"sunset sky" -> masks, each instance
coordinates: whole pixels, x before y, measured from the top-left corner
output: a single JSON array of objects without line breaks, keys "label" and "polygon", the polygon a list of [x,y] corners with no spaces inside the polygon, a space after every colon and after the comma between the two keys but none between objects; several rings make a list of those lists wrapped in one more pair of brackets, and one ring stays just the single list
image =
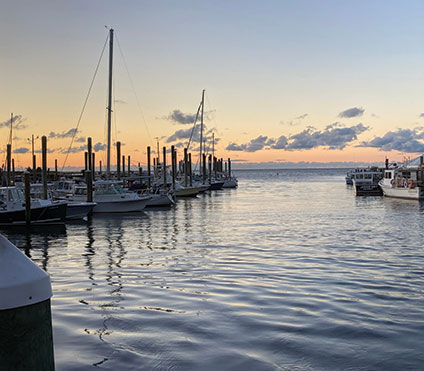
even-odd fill
[{"label": "sunset sky", "polygon": [[[115,29],[113,141],[123,141],[123,153],[131,156],[133,165],[146,162],[146,146],[156,147],[156,137],[162,146],[178,145],[180,155],[190,135],[202,90],[206,89],[205,110],[206,135],[210,143],[211,133],[215,132],[217,156],[240,162],[383,162],[385,157],[398,160],[424,152],[424,1],[361,0],[223,1],[113,1],[103,0],[41,1],[2,0],[0,15],[1,48],[0,61],[0,123],[2,162],[8,138],[11,112],[15,117],[13,148],[17,167],[29,165],[31,156],[30,135],[48,137],[50,167],[56,158],[62,166],[108,33],[106,26]],[[105,163],[107,71],[107,52],[106,48],[66,166],[82,165],[85,140],[90,135],[97,146],[97,159]],[[195,134],[193,150],[198,147],[198,138]],[[36,139],[36,150],[41,146],[40,139]]]}]

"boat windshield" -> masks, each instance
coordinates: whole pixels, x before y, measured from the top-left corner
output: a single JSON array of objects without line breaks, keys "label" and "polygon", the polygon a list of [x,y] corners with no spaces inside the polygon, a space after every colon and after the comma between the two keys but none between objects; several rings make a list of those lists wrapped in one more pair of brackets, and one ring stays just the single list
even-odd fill
[{"label": "boat windshield", "polygon": [[125,193],[121,186],[116,184],[99,184],[101,185],[96,185],[96,189],[95,193],[98,195],[104,195],[119,194],[123,194]]}]

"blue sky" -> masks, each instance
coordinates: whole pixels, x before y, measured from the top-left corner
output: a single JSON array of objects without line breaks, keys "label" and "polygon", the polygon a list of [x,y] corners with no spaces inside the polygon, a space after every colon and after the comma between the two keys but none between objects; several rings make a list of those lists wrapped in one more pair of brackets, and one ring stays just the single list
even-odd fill
[{"label": "blue sky", "polygon": [[[117,109],[116,137],[127,144],[128,152],[154,144],[155,136],[164,141],[177,131],[188,128],[166,119],[174,109],[190,115],[196,111],[202,88],[207,90],[207,109],[212,113],[207,127],[215,129],[221,157],[234,156],[241,161],[308,161],[310,157],[321,161],[350,160],[404,155],[405,146],[389,150],[363,145],[401,128],[414,132],[423,125],[424,48],[423,1],[415,1],[188,1],[3,1],[0,14],[1,48],[0,64],[1,70],[0,122],[7,120],[11,112],[22,115],[28,124],[22,136],[67,131],[75,126],[89,84],[107,34],[106,25],[115,29],[144,115],[142,119],[117,45],[115,48],[115,78],[116,100],[122,102]],[[315,147],[293,151],[288,148],[230,152],[231,143],[243,148],[260,136],[277,140],[283,136],[293,140],[311,126],[320,134],[336,122],[352,130],[360,124],[367,128],[340,148],[333,148],[318,141]],[[103,63],[81,129],[81,136],[92,136],[96,142],[104,141],[105,78],[107,65]],[[352,118],[340,117],[338,113],[353,108],[363,109],[363,114]],[[56,146],[66,147],[66,142],[52,142]],[[413,140],[421,141],[419,130]],[[17,146],[22,147],[26,143],[17,141]]]}]

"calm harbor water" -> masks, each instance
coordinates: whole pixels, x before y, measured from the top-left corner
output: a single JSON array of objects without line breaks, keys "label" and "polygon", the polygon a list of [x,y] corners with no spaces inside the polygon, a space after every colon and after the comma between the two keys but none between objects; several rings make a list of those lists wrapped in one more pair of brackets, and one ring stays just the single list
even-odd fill
[{"label": "calm harbor water", "polygon": [[351,188],[344,184],[344,170],[262,170],[258,171],[238,171],[239,189],[218,191],[178,202],[175,208],[121,216],[96,216],[87,223],[72,223],[58,229],[45,229],[27,236],[9,231],[2,232],[51,275],[54,294],[52,301],[56,370],[104,369],[109,370],[372,370],[423,370],[424,359],[424,204],[380,197],[355,197]]}]

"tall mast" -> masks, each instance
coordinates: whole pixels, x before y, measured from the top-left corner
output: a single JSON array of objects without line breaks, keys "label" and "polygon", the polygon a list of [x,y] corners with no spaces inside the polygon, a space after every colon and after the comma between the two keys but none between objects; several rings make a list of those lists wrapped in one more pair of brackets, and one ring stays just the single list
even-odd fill
[{"label": "tall mast", "polygon": [[13,117],[13,113],[11,113],[10,126],[9,142],[9,144],[12,144],[12,131]]},{"label": "tall mast", "polygon": [[107,163],[106,176],[108,180],[110,177],[110,167],[111,145],[111,124],[112,102],[112,80],[113,58],[113,40],[114,30],[110,28],[109,35],[109,75],[108,98],[108,108],[107,106],[108,114],[107,139]]},{"label": "tall mast", "polygon": [[199,171],[201,174],[202,160],[202,152],[203,134],[203,126],[204,108],[204,96],[205,90],[203,90],[202,93],[202,97],[201,108],[202,106],[201,113],[201,121],[200,140],[200,147],[199,164],[200,164]]}]

